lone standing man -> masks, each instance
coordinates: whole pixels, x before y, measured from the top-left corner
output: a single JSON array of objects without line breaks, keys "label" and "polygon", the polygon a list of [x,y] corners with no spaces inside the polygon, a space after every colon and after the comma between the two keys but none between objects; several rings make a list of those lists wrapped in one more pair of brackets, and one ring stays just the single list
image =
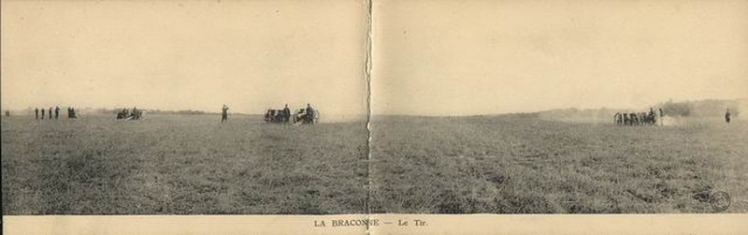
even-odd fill
[{"label": "lone standing man", "polygon": [[56,106],[54,112],[55,110],[55,119],[59,119],[59,110],[60,110],[59,106]]},{"label": "lone standing man", "polygon": [[224,104],[222,108],[222,116],[221,123],[225,122],[226,120],[227,122],[228,113],[226,112],[230,109],[229,108],[228,106]]},{"label": "lone standing man", "polygon": [[664,126],[663,112],[662,108],[659,108],[659,112],[660,122],[661,126]]},{"label": "lone standing man", "polygon": [[309,103],[307,104],[306,113],[307,117],[306,117],[309,124],[313,124],[314,123],[315,111],[310,105]]},{"label": "lone standing man", "polygon": [[37,108],[35,108],[35,119],[39,119],[39,109]]},{"label": "lone standing man", "polygon": [[285,106],[283,110],[284,120],[285,122],[289,122],[290,120],[290,118],[291,114],[290,109],[289,109],[287,104],[285,104]]},{"label": "lone standing man", "polygon": [[730,123],[731,117],[730,111],[729,108],[728,108],[725,114],[725,119],[726,123]]}]

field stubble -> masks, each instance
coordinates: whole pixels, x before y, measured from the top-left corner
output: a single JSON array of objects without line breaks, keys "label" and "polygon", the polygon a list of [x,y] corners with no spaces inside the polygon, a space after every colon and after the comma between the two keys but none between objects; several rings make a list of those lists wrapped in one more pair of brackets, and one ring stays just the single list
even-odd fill
[{"label": "field stubble", "polygon": [[681,126],[649,127],[625,127],[544,120],[531,116],[465,117],[453,118],[399,117],[375,117],[372,127],[371,160],[367,159],[367,131],[363,122],[335,123],[305,126],[267,125],[255,117],[233,116],[222,126],[214,116],[153,115],[141,121],[116,121],[112,117],[90,116],[77,120],[35,120],[24,117],[2,118],[2,190],[4,214],[311,214],[366,213],[367,201],[373,213],[708,213],[713,211],[702,192],[712,190],[724,191],[732,195],[732,205],[726,212],[748,212],[748,121],[738,121],[727,125],[716,120]]},{"label": "field stubble", "polygon": [[236,116],[223,125],[213,116],[152,115],[141,121],[116,121],[113,117],[91,116],[76,120],[31,120],[21,117],[3,118],[2,123],[2,186],[4,214],[304,214],[365,213],[367,171],[365,162],[367,137],[365,123],[323,124],[312,126],[268,125],[255,118]]},{"label": "field stubble", "polygon": [[529,116],[500,116],[496,117],[422,118],[398,117],[383,117],[373,121],[373,136],[372,159],[376,159],[372,167],[372,212],[423,213],[708,213],[713,211],[703,192],[711,190],[728,192],[732,197],[732,205],[727,212],[748,212],[748,138],[748,123],[744,121],[727,124],[717,121],[686,126],[646,127],[623,127],[611,125],[549,121]]}]

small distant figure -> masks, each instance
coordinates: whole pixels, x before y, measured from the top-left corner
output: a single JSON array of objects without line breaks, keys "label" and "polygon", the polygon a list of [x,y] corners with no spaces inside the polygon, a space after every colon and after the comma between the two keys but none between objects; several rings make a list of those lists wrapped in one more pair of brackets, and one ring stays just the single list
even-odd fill
[{"label": "small distant figure", "polygon": [[41,110],[41,119],[44,120],[45,114],[45,110],[43,107]]},{"label": "small distant figure", "polygon": [[307,104],[307,108],[306,109],[307,115],[313,116],[314,112],[314,109],[309,105],[311,104]]},{"label": "small distant figure", "polygon": [[659,108],[659,112],[660,122],[661,126],[664,126],[664,120],[663,118],[664,116],[662,108]]},{"label": "small distant figure", "polygon": [[76,119],[77,117],[76,113],[74,108],[70,107],[69,106],[68,117],[70,119]]},{"label": "small distant figure", "polygon": [[623,125],[623,117],[621,113],[619,112],[618,112],[614,114],[614,121],[618,126]]},{"label": "small distant figure", "polygon": [[130,117],[130,113],[128,109],[127,108],[123,108],[120,112],[117,113],[117,119],[126,119]]},{"label": "small distant figure", "polygon": [[731,114],[729,108],[726,111],[725,115],[725,119],[726,123],[730,123],[731,119]]},{"label": "small distant figure", "polygon": [[310,105],[308,102],[306,110],[307,119],[306,117],[306,123],[308,124],[312,124],[314,123],[315,111]]},{"label": "small distant figure", "polygon": [[656,115],[652,107],[650,107],[650,110],[647,116],[648,120],[648,124],[652,125],[656,125],[657,119],[656,120]]},{"label": "small distant figure", "polygon": [[142,113],[141,111],[136,108],[138,107],[133,107],[132,112],[131,111],[129,119],[134,120],[139,120],[141,117]]},{"label": "small distant figure", "polygon": [[289,109],[287,104],[285,104],[285,106],[283,110],[284,119],[283,121],[287,123],[290,121],[291,112],[290,109]]},{"label": "small distant figure", "polygon": [[8,117],[10,116],[10,111],[6,110],[5,112],[5,116]]},{"label": "small distant figure", "polygon": [[228,106],[224,104],[222,108],[222,116],[221,123],[225,122],[226,120],[227,122],[228,115],[227,110],[228,112],[229,108]]},{"label": "small distant figure", "polygon": [[59,119],[59,113],[60,109],[59,106],[56,106],[54,110],[55,112],[55,119]]},{"label": "small distant figure", "polygon": [[39,119],[39,109],[37,108],[35,108],[35,119]]},{"label": "small distant figure", "polygon": [[52,114],[53,110],[51,106],[49,109],[48,115],[50,116],[48,116],[50,120],[53,118]]}]

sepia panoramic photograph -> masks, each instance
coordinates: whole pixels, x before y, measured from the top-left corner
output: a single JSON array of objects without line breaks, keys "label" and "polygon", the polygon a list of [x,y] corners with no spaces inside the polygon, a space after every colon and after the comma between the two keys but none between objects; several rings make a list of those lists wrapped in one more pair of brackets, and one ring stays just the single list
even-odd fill
[{"label": "sepia panoramic photograph", "polygon": [[[748,30],[747,1],[411,1],[10,1],[2,1],[1,52],[2,210],[3,216],[74,215],[177,215],[564,214],[742,214],[748,212]],[[364,227],[376,226],[366,219]]]},{"label": "sepia panoramic photograph", "polygon": [[371,188],[371,211],[376,212],[418,213],[563,213],[748,213],[748,27],[746,2],[720,1],[600,1],[493,1],[424,3],[416,1],[375,1],[372,95]]},{"label": "sepia panoramic photograph", "polygon": [[367,82],[366,78],[367,30],[366,3],[354,1],[279,1],[235,1],[219,3],[214,1],[3,1],[2,24],[2,110],[2,161],[3,215],[231,214],[319,214],[366,213],[367,187]]}]

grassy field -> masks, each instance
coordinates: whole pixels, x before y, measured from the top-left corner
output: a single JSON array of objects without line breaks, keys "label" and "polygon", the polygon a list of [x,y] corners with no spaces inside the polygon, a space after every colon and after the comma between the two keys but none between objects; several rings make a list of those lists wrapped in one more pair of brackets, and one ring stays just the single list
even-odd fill
[{"label": "grassy field", "polygon": [[113,116],[87,116],[77,120],[36,120],[26,117],[2,117],[2,186],[3,214],[298,214],[365,213],[367,172],[366,159],[367,130],[364,122],[355,123],[321,124],[310,126],[271,125],[262,123],[258,117],[233,116],[223,125],[219,124],[220,116],[200,115],[189,116],[165,115],[151,115],[140,121],[116,121]]},{"label": "grassy field", "polygon": [[709,213],[713,211],[702,192],[709,190],[725,191],[732,196],[732,205],[726,212],[748,212],[748,122],[740,121],[727,124],[718,119],[701,121],[681,126],[649,127],[621,127],[607,124],[571,123],[543,120],[530,115],[516,116],[440,118],[388,117],[378,118],[373,122],[372,171],[372,198],[371,207],[373,212],[426,213]]},{"label": "grassy field", "polygon": [[233,116],[222,126],[215,115],[151,115],[141,121],[116,121],[113,117],[87,116],[78,120],[35,120],[23,116],[2,117],[2,178],[3,214],[305,214],[366,213],[368,205],[374,213],[708,213],[713,210],[700,193],[709,190],[725,191],[732,196],[732,205],[726,212],[748,212],[748,121],[737,121],[727,125],[715,119],[664,127],[625,127],[552,121],[530,115],[514,116],[440,118],[387,116],[375,118],[372,127],[371,161],[367,160],[367,132],[364,122],[334,123],[305,126],[267,125],[255,117]]}]

